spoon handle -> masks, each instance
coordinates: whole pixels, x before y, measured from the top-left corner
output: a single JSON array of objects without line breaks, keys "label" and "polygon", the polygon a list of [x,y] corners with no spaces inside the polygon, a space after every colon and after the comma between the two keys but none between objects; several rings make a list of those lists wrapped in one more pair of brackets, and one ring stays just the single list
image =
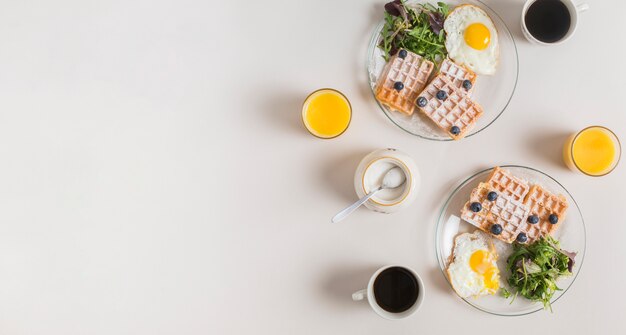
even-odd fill
[{"label": "spoon handle", "polygon": [[331,221],[332,223],[336,223],[344,219],[364,203],[368,200],[379,191],[383,188],[382,186],[377,189],[371,192],[364,196],[356,202],[343,210],[334,216]]}]

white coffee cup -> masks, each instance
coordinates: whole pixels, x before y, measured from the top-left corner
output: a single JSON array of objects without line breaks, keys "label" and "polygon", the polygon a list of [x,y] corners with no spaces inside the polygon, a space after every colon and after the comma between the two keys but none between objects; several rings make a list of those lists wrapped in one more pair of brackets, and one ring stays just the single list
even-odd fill
[{"label": "white coffee cup", "polygon": [[[367,288],[358,291],[352,294],[352,299],[355,301],[359,301],[367,299],[372,309],[379,315],[384,318],[391,320],[396,320],[405,318],[416,312],[419,308],[423,301],[425,292],[423,282],[417,273],[411,269],[403,266],[393,265],[389,265],[379,269],[374,273],[369,281]],[[417,282],[417,287],[418,291],[417,295],[417,299],[411,307],[403,312],[395,313],[387,311],[378,304],[374,292],[374,284],[379,275],[385,270],[393,267],[398,267],[406,270],[411,273]]]},{"label": "white coffee cup", "polygon": [[525,21],[525,17],[530,6],[538,0],[527,0],[523,7],[521,18],[521,26],[523,34],[528,41],[541,45],[555,45],[563,43],[569,39],[574,33],[577,27],[578,21],[578,14],[583,12],[589,9],[589,5],[582,3],[578,5],[574,4],[573,0],[560,0],[567,8],[569,12],[570,16],[570,26],[567,32],[564,37],[557,41],[553,42],[544,42],[534,37],[529,31],[526,25]]}]

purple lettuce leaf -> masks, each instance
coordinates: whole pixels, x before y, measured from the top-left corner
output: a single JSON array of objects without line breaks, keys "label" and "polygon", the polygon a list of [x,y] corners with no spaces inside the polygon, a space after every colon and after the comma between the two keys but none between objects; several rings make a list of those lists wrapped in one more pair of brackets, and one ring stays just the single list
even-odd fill
[{"label": "purple lettuce leaf", "polygon": [[401,16],[401,14],[404,10],[404,8],[401,2],[401,0],[394,0],[384,5],[385,10],[390,14],[397,17]]},{"label": "purple lettuce leaf", "polygon": [[569,259],[568,264],[568,269],[571,274],[573,267],[575,263],[575,260],[574,260],[577,254],[577,252],[571,252],[561,249],[560,251],[567,256],[568,256]]},{"label": "purple lettuce leaf", "polygon": [[434,12],[428,11],[427,12],[429,19],[430,26],[434,33],[438,35],[439,35],[441,31],[443,28],[444,18],[442,14],[438,12]]},{"label": "purple lettuce leaf", "polygon": [[575,263],[575,258],[577,254],[577,252],[572,252],[561,249],[559,246],[555,245],[552,243],[550,243],[551,246],[558,250],[569,258],[568,265],[568,270],[571,274],[574,265]]}]

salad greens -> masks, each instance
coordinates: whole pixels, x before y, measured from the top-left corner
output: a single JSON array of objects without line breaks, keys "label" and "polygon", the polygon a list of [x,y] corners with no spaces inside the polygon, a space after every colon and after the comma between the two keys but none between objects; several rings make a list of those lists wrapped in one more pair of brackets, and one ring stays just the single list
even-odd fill
[{"label": "salad greens", "polygon": [[577,253],[571,253],[560,249],[559,242],[550,236],[541,238],[533,243],[527,245],[516,243],[513,246],[513,251],[507,261],[507,269],[511,272],[507,282],[515,292],[514,294],[505,289],[502,290],[504,297],[507,298],[513,296],[513,300],[518,294],[528,299],[535,301],[541,301],[546,309],[551,308],[550,299],[556,291],[561,290],[556,284],[556,280],[561,276],[570,275],[574,264],[574,259]]},{"label": "salad greens", "polygon": [[381,32],[381,42],[379,46],[384,51],[384,57],[386,61],[400,49],[404,49],[419,54],[427,59],[436,63],[442,60],[447,54],[445,46],[445,33],[443,29],[443,23],[449,11],[448,5],[442,2],[438,2],[436,6],[428,3],[407,5],[406,1],[400,0],[395,0],[385,5],[385,22]]}]

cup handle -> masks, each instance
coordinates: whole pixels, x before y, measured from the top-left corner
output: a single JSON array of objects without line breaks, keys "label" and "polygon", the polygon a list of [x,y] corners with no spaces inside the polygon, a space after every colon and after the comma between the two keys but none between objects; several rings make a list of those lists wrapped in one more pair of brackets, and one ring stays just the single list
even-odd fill
[{"label": "cup handle", "polygon": [[576,8],[577,12],[581,13],[587,11],[589,9],[589,5],[585,3],[580,3],[582,4],[576,5]]},{"label": "cup handle", "polygon": [[353,301],[360,301],[365,299],[366,297],[367,299],[367,289],[362,289],[352,294],[352,297]]}]

